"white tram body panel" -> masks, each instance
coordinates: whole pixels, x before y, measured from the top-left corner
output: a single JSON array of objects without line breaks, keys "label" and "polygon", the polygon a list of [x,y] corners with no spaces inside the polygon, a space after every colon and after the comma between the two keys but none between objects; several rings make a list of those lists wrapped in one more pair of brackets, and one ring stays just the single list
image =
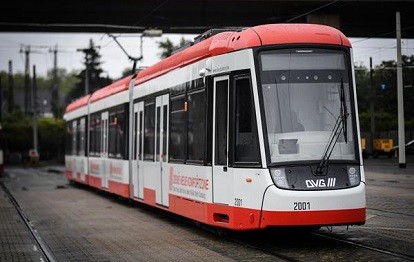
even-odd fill
[{"label": "white tram body panel", "polygon": [[[151,197],[150,203],[168,207],[171,197],[173,202],[176,197],[184,198],[205,203],[213,203],[213,172],[211,166],[184,165],[172,163],[166,163],[145,161],[141,161],[138,173],[133,180],[135,190],[138,190],[138,176],[143,173],[144,194],[155,196],[155,200]],[[202,60],[188,66],[176,69],[161,76],[134,87],[134,100],[147,96],[153,93],[162,93],[165,87],[170,88],[173,83],[185,83],[200,78],[200,70],[204,69],[208,63],[211,68],[211,74],[229,74],[234,71],[246,69],[255,70],[251,62],[253,58],[252,50],[241,50],[230,54],[226,54]],[[214,192],[216,199],[222,198],[226,198],[225,205],[231,205],[234,201],[234,194],[230,192],[233,189],[227,185],[234,183],[235,177],[230,167],[229,169],[226,184],[223,184],[223,190],[215,190]],[[168,170],[168,172],[160,177],[161,170]],[[258,176],[257,171],[251,171],[252,176]],[[253,208],[260,208],[260,204],[261,200],[257,200],[258,204]],[[136,171],[139,167],[133,167]],[[137,198],[143,198],[145,201],[145,196]],[[187,214],[179,213],[183,215]]]},{"label": "white tram body panel", "polygon": [[[84,184],[88,184],[88,159],[85,154],[86,148],[83,148],[82,151],[77,154],[65,155],[65,170],[66,176],[70,181],[74,181],[79,182]],[[65,121],[70,121],[76,119],[80,119],[76,122],[72,122],[72,126],[68,127],[76,134],[79,132],[83,132],[82,140],[86,140],[85,133],[87,123],[85,117],[88,113],[88,107],[81,107],[65,115]],[[72,140],[72,144],[75,144],[77,142]]]},{"label": "white tram body panel", "polygon": [[[67,178],[190,218],[205,224],[238,230],[246,230],[278,226],[309,226],[363,224],[365,220],[365,178],[361,155],[354,72],[348,77],[345,69],[337,65],[346,59],[345,51],[337,51],[344,46],[351,48],[336,31],[326,38],[329,34],[316,34],[317,40],[307,41],[308,26],[293,25],[291,33],[281,34],[281,45],[287,45],[293,61],[298,61],[297,68],[289,69],[292,76],[291,86],[286,85],[283,65],[274,66],[272,61],[286,61],[287,52],[283,49],[272,47],[258,48],[269,40],[272,44],[270,26],[257,27],[259,33],[243,35],[242,40],[262,34],[264,39],[243,43],[248,47],[229,51],[220,51],[220,45],[236,46],[242,32],[224,34],[210,42],[209,56],[200,55],[196,60],[182,61],[177,66],[172,59],[165,65],[148,69],[150,73],[138,76],[131,91],[127,87],[130,77],[110,86],[117,91],[94,95],[82,106],[66,113],[65,120],[73,124],[72,130],[89,130],[92,121],[98,120],[99,138],[93,154],[83,155],[69,154],[65,156],[66,174]],[[207,118],[204,127],[206,135],[203,161],[188,161],[188,155],[182,160],[172,155],[171,146],[173,136],[172,123],[173,101],[184,101],[178,111],[188,112],[188,97],[201,90],[209,104],[203,104]],[[108,150],[111,125],[117,125],[118,119],[113,110],[121,106],[126,120],[123,139],[133,138],[125,143],[127,155],[112,155]],[[237,109],[249,105],[239,102],[238,92],[251,91],[249,97],[251,104],[249,121],[254,126],[253,131],[236,131],[236,123],[240,116],[235,113]],[[315,53],[328,60],[320,68],[302,64],[298,53],[313,53],[308,46],[316,49]],[[308,78],[308,70],[330,78],[320,84],[320,92]],[[296,110],[304,125],[313,127],[308,130],[295,130],[292,115],[296,115]],[[300,51],[295,53],[296,43],[293,36],[300,38]],[[293,130],[287,131],[276,130],[282,123]],[[248,89],[236,88],[237,80],[240,86],[249,82]],[[332,153],[334,159],[332,166],[327,163]],[[257,152],[249,143],[256,140]],[[273,102],[264,105],[266,99],[277,99]],[[204,83],[199,87],[193,87],[197,81]],[[343,127],[335,129],[334,120]],[[309,89],[299,89],[309,82]],[[308,43],[320,44],[323,48],[313,46]],[[338,67],[325,72],[333,64]],[[251,153],[255,155],[255,161],[250,161]],[[331,133],[337,140],[327,138]],[[311,123],[321,121],[321,126]],[[186,132],[186,139],[193,139]],[[322,81],[312,75],[314,81]],[[332,57],[338,59],[331,63]],[[297,28],[305,30],[303,34]]]},{"label": "white tram body panel", "polygon": [[192,168],[188,168],[188,166],[179,164],[170,164],[169,168],[168,185],[168,194],[170,195],[193,200],[196,201],[208,203],[212,203],[213,198],[212,191],[212,171],[211,167],[197,166],[193,166]]},{"label": "white tram body panel", "polygon": [[[129,165],[128,160],[113,158],[109,158],[108,145],[110,142],[107,137],[109,134],[109,128],[111,124],[110,121],[109,109],[127,103],[129,99],[128,90],[126,90],[98,100],[89,102],[89,115],[96,114],[101,116],[102,125],[104,125],[101,136],[101,147],[102,149],[99,157],[90,157],[89,163],[90,177],[90,182],[89,184],[97,188],[117,194],[126,197],[130,197],[129,178]],[[90,100],[93,100],[93,95]]]},{"label": "white tram body panel", "polygon": [[327,224],[334,225],[340,225],[354,222],[355,217],[365,216],[366,198],[361,196],[365,191],[365,184],[361,183],[359,186],[347,189],[338,190],[304,191],[279,190],[275,185],[270,186],[266,192],[263,200],[262,221],[261,227],[265,227],[269,225],[277,224],[281,226],[290,226],[294,225],[298,226],[321,225]]},{"label": "white tram body panel", "polygon": [[99,157],[89,157],[89,185],[93,186],[97,188],[101,188],[102,186],[103,174],[107,172],[104,171],[104,160]]}]

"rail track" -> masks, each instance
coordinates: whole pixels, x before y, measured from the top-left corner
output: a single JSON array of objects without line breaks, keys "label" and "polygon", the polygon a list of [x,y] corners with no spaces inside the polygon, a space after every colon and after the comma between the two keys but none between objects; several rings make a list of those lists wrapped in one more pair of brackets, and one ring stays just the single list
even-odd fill
[{"label": "rail track", "polygon": [[[128,201],[117,196],[96,191],[100,195],[135,207],[139,209],[150,209],[155,213],[160,213],[160,219],[173,219],[183,226],[194,227],[194,241],[203,245],[208,244],[207,248],[214,250],[228,257],[242,260],[247,258],[235,252],[236,248],[246,254],[254,253],[267,258],[258,261],[274,261],[368,261],[414,261],[414,257],[409,253],[400,252],[391,248],[387,249],[387,245],[377,245],[366,236],[365,232],[369,232],[370,227],[360,226],[360,230],[351,228],[348,234],[337,230],[333,232],[324,229],[314,230],[288,228],[249,232],[240,232],[221,230],[198,224],[199,232],[194,225],[194,221],[153,208],[149,208],[132,201]],[[18,203],[6,186],[0,180],[0,185],[16,209],[25,224],[32,234],[37,246],[45,261],[56,261],[54,254],[49,248]],[[384,212],[390,214],[411,216],[413,215],[378,209],[368,209],[377,212]],[[91,190],[88,186],[74,184],[67,186],[85,190]],[[210,232],[211,239],[204,239],[205,231]],[[386,244],[387,238],[383,236],[381,242]]]},{"label": "rail track", "polygon": [[287,261],[350,261],[354,260],[363,261],[414,261],[414,257],[378,247],[371,246],[367,244],[355,241],[345,239],[339,234],[304,229],[300,230],[291,229],[285,229],[281,230],[270,230],[267,232],[258,232],[251,234],[240,233],[225,235],[225,239],[238,243],[240,245],[255,249],[274,256],[276,258]]},{"label": "rail track", "polygon": [[13,196],[6,186],[5,186],[3,182],[0,181],[0,186],[3,190],[5,193],[7,197],[15,208],[19,215],[22,219],[23,222],[27,227],[34,239],[36,246],[35,248],[39,250],[42,255],[44,260],[40,260],[43,261],[53,262],[57,261],[53,254],[49,249],[48,245],[44,242],[42,238],[38,232],[33,226],[30,220],[22,209],[17,201]]}]

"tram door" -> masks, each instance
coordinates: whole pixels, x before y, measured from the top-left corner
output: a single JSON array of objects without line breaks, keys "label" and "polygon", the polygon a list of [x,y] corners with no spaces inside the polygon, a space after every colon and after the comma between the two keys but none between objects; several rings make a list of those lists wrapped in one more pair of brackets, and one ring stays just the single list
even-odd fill
[{"label": "tram door", "polygon": [[77,156],[77,134],[78,130],[77,125],[77,121],[73,121],[72,124],[72,163],[71,169],[72,173],[72,176],[75,180],[77,177]]},{"label": "tram door", "polygon": [[213,101],[214,105],[213,110],[213,167],[213,202],[229,205],[231,202],[232,192],[233,170],[229,166],[228,154],[229,144],[229,99],[230,95],[229,88],[229,76],[214,77],[214,82]]},{"label": "tram door", "polygon": [[155,139],[155,161],[160,163],[160,171],[158,174],[159,176],[156,180],[156,203],[166,206],[168,206],[168,172],[167,161],[168,157],[167,154],[168,136],[169,98],[169,94],[156,97],[155,124],[156,122],[155,130],[156,134]]},{"label": "tram door", "polygon": [[143,142],[144,144],[143,138],[144,132],[143,128],[144,120],[144,102],[140,102],[134,105],[134,120],[135,138],[134,149],[135,155],[134,159],[136,159],[136,171],[133,175],[134,187],[134,197],[138,198],[143,199],[144,178],[143,169]]},{"label": "tram door", "polygon": [[101,169],[103,170],[102,175],[102,187],[104,188],[108,188],[109,167],[108,158],[108,124],[109,126],[108,119],[108,112],[106,111],[101,114],[101,131],[101,163],[103,168]]},{"label": "tram door", "polygon": [[86,121],[84,117],[80,119],[79,128],[78,132],[80,132],[80,137],[79,135],[80,141],[79,155],[81,156],[79,160],[79,167],[77,168],[79,173],[80,173],[80,179],[85,182],[85,173],[87,172],[86,169],[86,156],[85,158],[86,144],[85,138],[86,132]]}]

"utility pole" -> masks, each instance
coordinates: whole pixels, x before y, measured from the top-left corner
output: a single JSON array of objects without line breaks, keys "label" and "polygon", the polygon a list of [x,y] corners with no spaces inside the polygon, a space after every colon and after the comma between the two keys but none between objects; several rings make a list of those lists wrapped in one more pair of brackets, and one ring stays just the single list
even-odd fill
[{"label": "utility pole", "polygon": [[2,122],[3,103],[3,89],[2,85],[1,76],[0,77],[0,131],[2,126],[1,124]]},{"label": "utility pole", "polygon": [[[3,147],[2,130],[2,116],[3,100],[3,93],[1,77],[0,78],[0,151],[2,151]],[[1,158],[3,157],[1,154],[0,158],[0,160],[2,160]],[[4,153],[2,152],[0,153],[0,154]],[[3,163],[2,161],[1,164]]]},{"label": "utility pole", "polygon": [[[25,72],[24,91],[24,111],[27,115],[29,113],[29,109],[30,99],[29,95],[30,81],[30,60],[29,56],[31,51],[30,50],[30,45],[27,45],[29,46],[21,46],[20,53],[24,53],[25,55]],[[24,51],[23,48],[23,47],[24,47]]]},{"label": "utility pole", "polygon": [[[3,155],[3,138],[2,133],[3,128],[2,123],[2,116],[3,98],[3,93],[1,77],[0,78],[0,164],[3,165],[4,162]],[[0,176],[2,175],[3,171],[3,166],[2,167],[1,165],[0,172]]]},{"label": "utility pole", "polygon": [[400,12],[396,12],[396,27],[397,49],[397,89],[398,111],[398,145],[399,167],[402,168],[406,168],[405,144],[405,135],[404,114],[404,110],[403,87],[403,81],[402,66],[401,43],[401,31]]},{"label": "utility pole", "polygon": [[8,113],[11,114],[14,108],[14,98],[13,81],[13,77],[12,62],[13,61],[9,60],[8,82],[9,83],[8,92]]},{"label": "utility pole", "polygon": [[370,57],[370,86],[371,92],[370,111],[370,121],[371,141],[371,153],[373,156],[374,152],[374,148],[375,130],[375,118],[374,113],[375,109],[375,105],[376,91],[373,85],[373,74],[372,61],[372,57]]},{"label": "utility pole", "polygon": [[57,55],[58,51],[57,44],[54,49],[50,49],[49,52],[53,52],[54,59],[52,60],[54,61],[53,65],[53,81],[51,89],[51,109],[54,117],[57,117],[60,105],[59,98],[58,76],[57,59]]},{"label": "utility pole", "polygon": [[33,76],[31,101],[33,114],[33,148],[32,150],[29,154],[31,158],[32,164],[35,164],[38,160],[39,156],[38,151],[38,138],[37,117],[37,93],[36,72],[36,68],[34,64],[33,67]]},{"label": "utility pole", "polygon": [[83,52],[85,55],[85,61],[86,65],[85,74],[85,95],[89,94],[89,66],[92,54],[96,53],[95,48],[101,48],[98,46],[94,46],[92,42],[91,43],[89,48],[81,49],[77,49],[78,52]]},{"label": "utility pole", "polygon": [[[24,111],[27,115],[28,114],[30,110],[30,96],[29,92],[31,84],[30,83],[30,53],[40,53],[32,50],[30,45],[21,45],[20,52],[25,54],[25,72],[24,93]],[[35,48],[43,48],[43,46],[35,46]]]}]

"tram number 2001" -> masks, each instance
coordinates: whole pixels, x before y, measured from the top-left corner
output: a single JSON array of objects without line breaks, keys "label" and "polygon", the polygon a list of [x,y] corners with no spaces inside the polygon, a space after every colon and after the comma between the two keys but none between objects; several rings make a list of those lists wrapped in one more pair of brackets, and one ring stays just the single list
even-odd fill
[{"label": "tram number 2001", "polygon": [[234,201],[235,206],[242,206],[243,204],[242,203],[242,199],[240,198],[235,198]]},{"label": "tram number 2001", "polygon": [[294,210],[310,210],[311,208],[310,202],[294,202]]}]

